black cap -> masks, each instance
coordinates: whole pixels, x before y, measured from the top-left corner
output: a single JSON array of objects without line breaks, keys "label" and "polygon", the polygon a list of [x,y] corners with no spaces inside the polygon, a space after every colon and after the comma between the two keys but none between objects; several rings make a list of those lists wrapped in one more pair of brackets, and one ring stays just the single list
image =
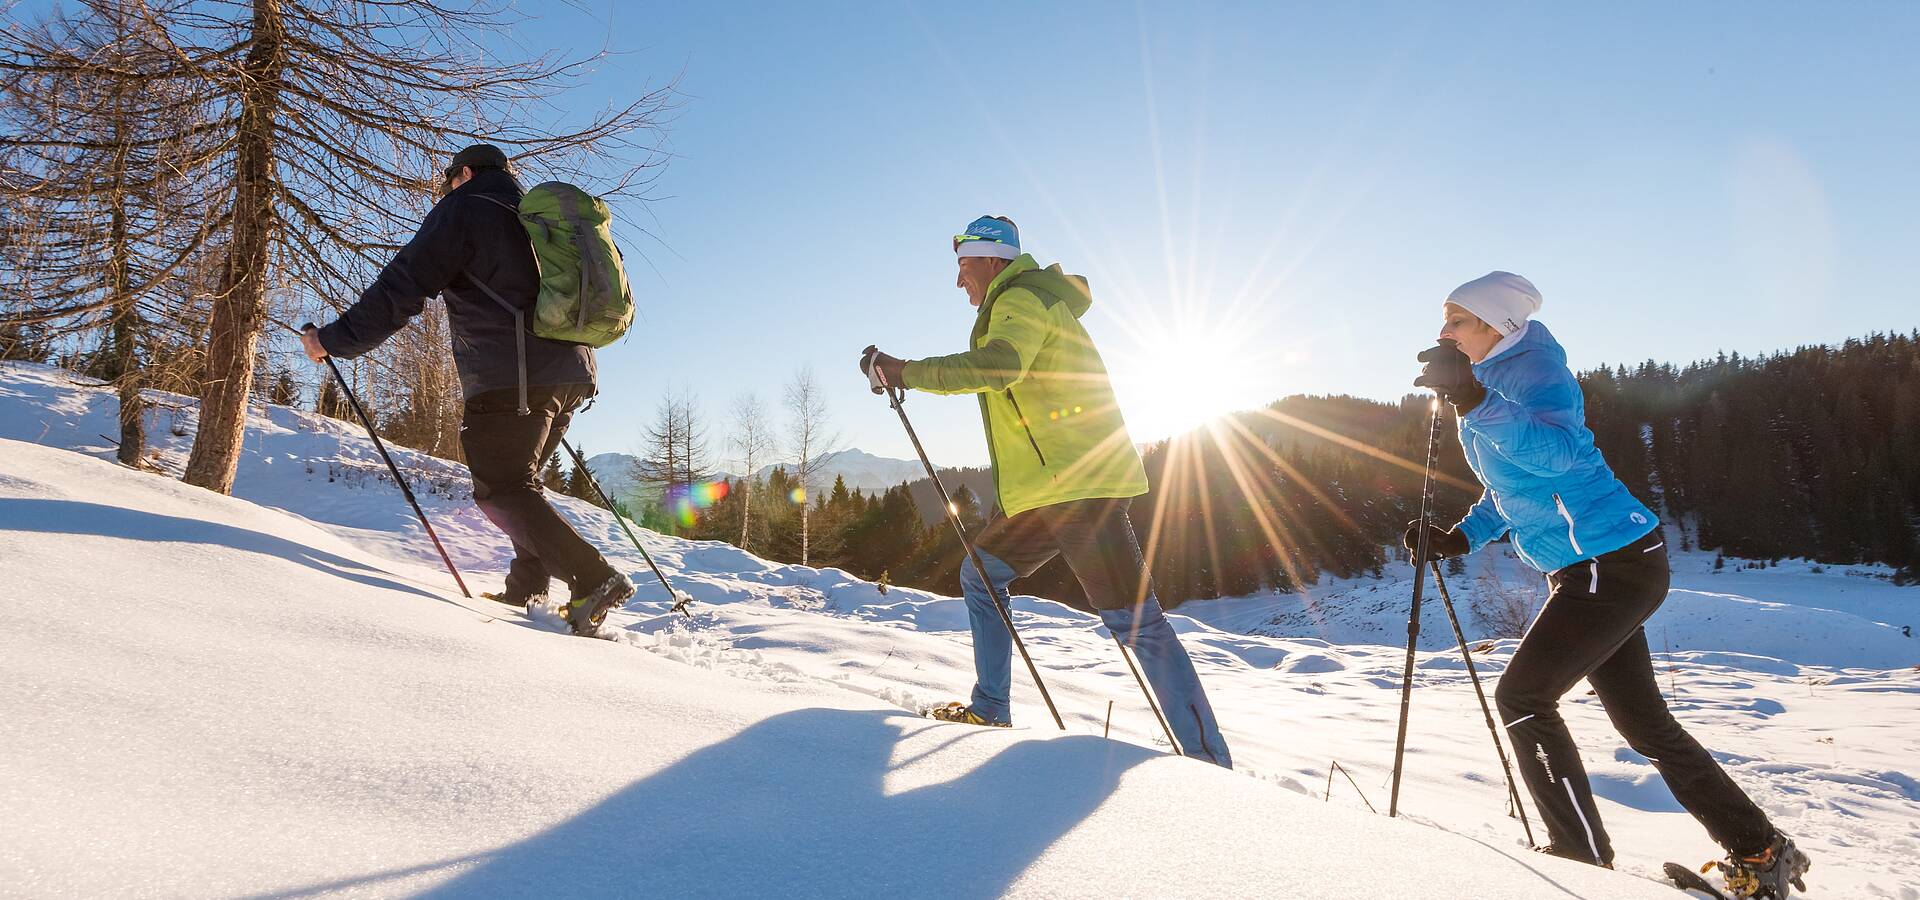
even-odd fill
[{"label": "black cap", "polygon": [[467,147],[456,153],[448,167],[448,172],[456,171],[462,167],[472,167],[476,169],[489,167],[503,169],[508,169],[508,160],[502,149],[490,144],[475,144]]}]

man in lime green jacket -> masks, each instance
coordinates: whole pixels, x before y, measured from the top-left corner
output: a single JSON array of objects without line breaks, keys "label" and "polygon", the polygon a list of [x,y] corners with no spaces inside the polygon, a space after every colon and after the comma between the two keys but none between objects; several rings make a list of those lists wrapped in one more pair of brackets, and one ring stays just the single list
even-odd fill
[{"label": "man in lime green jacket", "polygon": [[974,540],[993,590],[971,566],[962,566],[961,583],[971,619],[977,679],[970,703],[936,710],[936,717],[982,725],[1010,725],[1011,640],[992,596],[1008,603],[1007,585],[1063,554],[1105,625],[1133,649],[1185,755],[1231,768],[1230,755],[1191,660],[1159,607],[1127,512],[1132,499],[1149,489],[1144,468],[1126,429],[1102,360],[1080,320],[1092,304],[1087,282],[1020,252],[1016,226],[1003,217],[982,217],[954,239],[959,285],[977,310],[968,351],[907,362],[876,352],[861,363],[879,367],[888,383],[933,393],[979,395],[1000,511]]}]

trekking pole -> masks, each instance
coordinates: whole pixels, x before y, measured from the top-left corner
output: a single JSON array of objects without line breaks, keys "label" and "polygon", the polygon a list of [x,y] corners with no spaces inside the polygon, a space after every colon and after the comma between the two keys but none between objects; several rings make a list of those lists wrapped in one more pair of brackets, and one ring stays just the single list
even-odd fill
[{"label": "trekking pole", "polygon": [[942,482],[924,450],[903,408],[905,389],[887,383],[879,368],[870,364],[876,349],[870,346],[867,350],[867,369],[873,391],[885,395],[891,407],[897,414],[916,452],[935,488],[947,518],[954,529],[971,564],[987,589],[1015,646],[1018,650],[1059,730],[1065,731],[1064,722],[1051,697],[1015,626],[1009,607],[995,587],[970,539]]},{"label": "trekking pole", "polygon": [[1174,755],[1185,756],[1172,731],[1168,720],[1162,711],[1136,664],[1126,644],[1115,633],[1114,638],[1123,658],[1126,662],[1157,720],[1162,727]]},{"label": "trekking pole", "polygon": [[1397,817],[1397,802],[1401,784],[1406,739],[1407,735],[1416,644],[1420,629],[1420,614],[1423,597],[1425,569],[1430,548],[1428,531],[1431,509],[1433,474],[1437,461],[1441,415],[1441,400],[1437,393],[1432,402],[1432,413],[1420,504],[1418,537],[1414,560],[1415,574],[1407,632],[1408,638],[1403,673],[1403,679],[1390,794],[1389,817]]},{"label": "trekking pole", "polygon": [[1511,766],[1500,737],[1496,722],[1486,698],[1466,640],[1457,618],[1438,560],[1428,560],[1447,616],[1460,647],[1466,667],[1503,769],[1510,799],[1520,818],[1529,846],[1533,845],[1534,841],[1527,815],[1518,792]]},{"label": "trekking pole", "polygon": [[611,500],[600,486],[578,450],[563,438],[561,444],[574,459],[577,468],[586,478],[609,511],[613,512],[615,519],[674,601],[668,613],[678,612],[690,619],[691,615],[686,606],[692,601],[691,596],[674,590],[666,577],[637,538]]},{"label": "trekking pole", "polygon": [[[456,567],[418,503],[407,481],[401,474],[378,434],[372,421],[347,383],[332,357],[328,355],[324,358],[342,392],[347,398],[356,414],[363,424],[402,492],[464,595],[468,598],[472,597]],[[317,328],[311,323],[307,323],[305,328]]]}]

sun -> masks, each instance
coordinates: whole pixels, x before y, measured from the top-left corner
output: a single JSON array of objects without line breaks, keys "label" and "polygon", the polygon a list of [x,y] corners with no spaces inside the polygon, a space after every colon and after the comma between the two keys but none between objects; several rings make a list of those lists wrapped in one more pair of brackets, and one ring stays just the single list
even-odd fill
[{"label": "sun", "polygon": [[1156,332],[1141,335],[1145,347],[1108,362],[1119,405],[1135,441],[1152,441],[1187,432],[1218,416],[1257,405],[1259,401],[1249,396],[1269,373],[1263,372],[1261,360],[1268,357],[1253,344],[1256,332],[1227,321],[1210,321],[1184,316]]}]

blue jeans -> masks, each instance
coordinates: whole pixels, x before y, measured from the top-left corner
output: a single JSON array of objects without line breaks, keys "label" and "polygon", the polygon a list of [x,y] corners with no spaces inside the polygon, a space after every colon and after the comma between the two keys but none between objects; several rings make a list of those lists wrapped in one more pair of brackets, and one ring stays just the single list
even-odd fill
[{"label": "blue jeans", "polygon": [[[1132,651],[1185,755],[1231,768],[1230,754],[1192,661],[1156,601],[1127,512],[1129,499],[1071,501],[994,520],[976,537],[976,547],[1001,603],[1007,603],[1009,582],[1032,573],[1056,555],[1064,555],[1094,609],[1110,632]],[[994,721],[1010,721],[1012,640],[993,596],[969,561],[962,560],[961,587],[969,612],[977,674],[970,705],[975,714]]]}]

